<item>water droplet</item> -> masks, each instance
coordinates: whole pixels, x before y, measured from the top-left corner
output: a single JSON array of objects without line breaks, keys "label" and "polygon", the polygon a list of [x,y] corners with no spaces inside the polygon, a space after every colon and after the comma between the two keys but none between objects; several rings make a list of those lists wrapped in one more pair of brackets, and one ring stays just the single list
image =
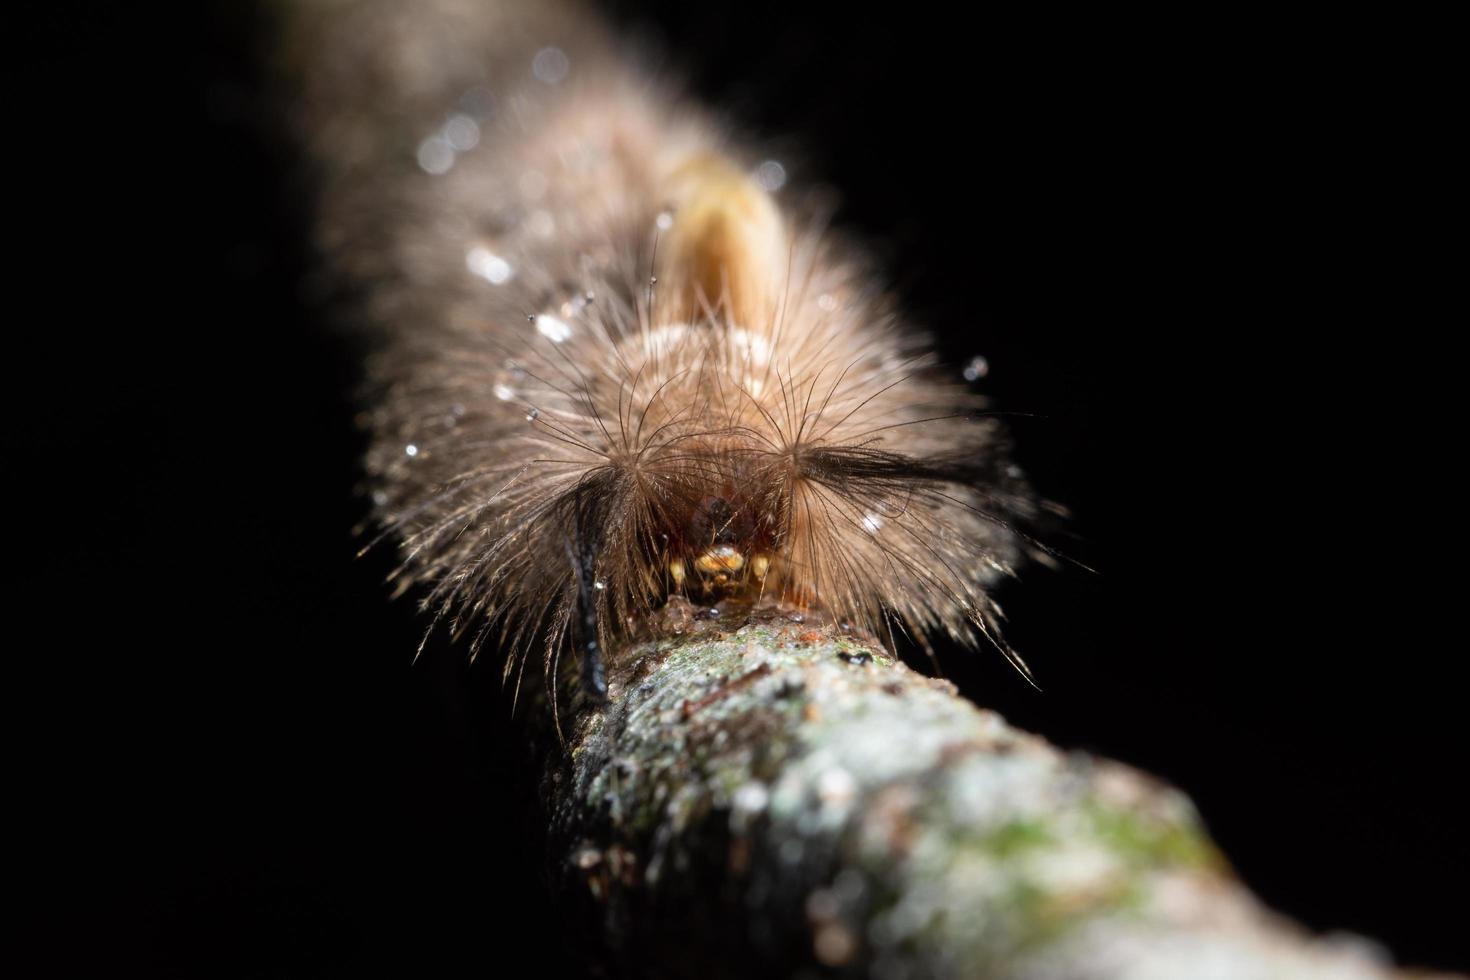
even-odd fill
[{"label": "water droplet", "polygon": [[973,382],[988,375],[989,368],[988,361],[983,357],[977,355],[970,360],[963,369],[963,375],[966,381]]},{"label": "water droplet", "polygon": [[605,590],[606,586],[603,581],[594,581],[594,588],[600,591]]},{"label": "water droplet", "polygon": [[492,390],[496,398],[503,401],[507,401],[512,400],[515,396],[515,390],[509,386],[504,384],[496,384]]},{"label": "water droplet", "polygon": [[404,451],[406,455],[412,458],[418,456],[420,451],[418,445],[410,443],[405,446]]},{"label": "water droplet", "polygon": [[589,301],[582,295],[578,295],[561,304],[560,311],[564,317],[575,317],[579,315],[583,312]]},{"label": "water droplet", "polygon": [[672,213],[665,211],[658,215],[655,222],[657,228],[663,231],[669,230],[672,226],[674,219]]},{"label": "water droplet", "polygon": [[555,343],[562,343],[572,335],[572,328],[563,321],[546,314],[536,315],[534,321],[537,332]]},{"label": "water droplet", "polygon": [[454,150],[461,152],[473,149],[480,142],[480,128],[477,122],[466,114],[454,114],[446,123],[442,131],[443,137]]},{"label": "water droplet", "polygon": [[820,309],[827,312],[831,312],[836,310],[838,305],[836,298],[830,293],[823,293],[818,297],[817,302]]},{"label": "water droplet", "polygon": [[883,521],[879,515],[871,513],[867,513],[862,519],[862,526],[869,534],[875,534],[882,527]]},{"label": "water droplet", "polygon": [[372,500],[375,505],[379,507],[383,507],[388,503],[389,497],[385,491],[381,490],[375,490],[372,494]]},{"label": "water droplet", "polygon": [[532,60],[532,70],[535,77],[542,82],[549,85],[555,85],[564,80],[569,71],[570,63],[566,54],[560,48],[549,46],[538,51]]},{"label": "water droplet", "polygon": [[525,417],[528,422],[534,422],[539,418],[541,413],[539,409],[532,408]]},{"label": "water droplet", "polygon": [[505,259],[478,245],[471,248],[466,254],[466,264],[470,271],[491,283],[498,285],[506,282],[513,276],[513,269]]},{"label": "water droplet", "polygon": [[431,175],[443,175],[453,167],[455,160],[455,151],[448,141],[439,136],[433,136],[420,143],[417,152],[417,162],[421,169]]},{"label": "water droplet", "polygon": [[776,192],[785,184],[787,177],[784,166],[777,160],[766,160],[757,167],[755,173],[755,178],[762,188],[769,192]]}]

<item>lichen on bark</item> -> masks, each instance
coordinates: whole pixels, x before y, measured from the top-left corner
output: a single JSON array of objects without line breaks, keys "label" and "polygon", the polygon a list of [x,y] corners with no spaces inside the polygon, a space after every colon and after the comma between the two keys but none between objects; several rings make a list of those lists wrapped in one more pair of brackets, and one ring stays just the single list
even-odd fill
[{"label": "lichen on bark", "polygon": [[1400,978],[1376,945],[1349,937],[1316,939],[1262,908],[1231,875],[1184,795],[1127,766],[1060,750],[962,699],[951,684],[909,670],[871,640],[782,608],[695,610],[676,602],[666,616],[676,632],[634,644],[619,656],[606,704],[581,716],[563,752],[550,755],[543,783],[559,892],[609,972],[653,976],[869,976],[886,980],[962,977],[1031,978],[1273,977]]}]

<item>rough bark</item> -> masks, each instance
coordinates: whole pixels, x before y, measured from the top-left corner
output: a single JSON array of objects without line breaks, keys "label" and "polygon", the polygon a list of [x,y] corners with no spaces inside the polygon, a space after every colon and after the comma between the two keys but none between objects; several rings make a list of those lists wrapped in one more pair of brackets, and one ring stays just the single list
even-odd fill
[{"label": "rough bark", "polygon": [[1182,794],[1129,767],[1056,748],[959,697],[954,687],[896,664],[878,645],[778,609],[720,615],[679,607],[668,614],[681,632],[636,646],[622,655],[606,705],[581,717],[563,754],[552,753],[542,784],[561,896],[611,972],[659,976],[857,976],[881,978],[975,977],[1074,980],[1113,978],[1383,978],[1415,975],[1394,970],[1381,948],[1351,936],[1315,938],[1264,908],[1234,879]]}]

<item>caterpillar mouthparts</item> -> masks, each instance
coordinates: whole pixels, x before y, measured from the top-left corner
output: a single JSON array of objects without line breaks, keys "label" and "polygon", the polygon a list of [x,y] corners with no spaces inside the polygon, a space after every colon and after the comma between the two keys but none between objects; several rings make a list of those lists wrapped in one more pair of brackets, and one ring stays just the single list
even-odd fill
[{"label": "caterpillar mouthparts", "polygon": [[1035,516],[1039,504],[1008,457],[1006,432],[975,392],[939,366],[925,338],[905,324],[868,264],[784,178],[702,113],[642,75],[586,15],[558,5],[478,7],[446,0],[427,4],[372,3],[323,24],[302,115],[322,165],[321,247],[344,283],[366,296],[358,317],[371,327],[368,459],[376,522],[401,553],[397,579],[472,649],[495,642],[517,678],[536,643],[552,676],[568,644],[580,651],[589,685],[601,687],[602,657],[673,598],[781,602],[818,609],[869,632],[992,642],[1029,678],[1025,665],[1002,640],[992,586],[1038,547],[1019,528]]}]

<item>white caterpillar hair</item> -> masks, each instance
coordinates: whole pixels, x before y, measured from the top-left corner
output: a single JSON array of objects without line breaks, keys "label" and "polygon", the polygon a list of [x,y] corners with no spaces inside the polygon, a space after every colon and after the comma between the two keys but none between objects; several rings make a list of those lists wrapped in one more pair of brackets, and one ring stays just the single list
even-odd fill
[{"label": "white caterpillar hair", "polygon": [[861,257],[828,230],[820,214],[726,131],[629,65],[587,15],[553,4],[399,3],[366,2],[301,33],[314,68],[299,104],[309,139],[322,148],[320,243],[348,286],[372,297],[360,314],[374,329],[369,460],[377,521],[401,550],[400,579],[475,649],[492,640],[505,652],[507,676],[533,643],[543,643],[549,671],[570,638],[589,653],[589,683],[601,685],[597,656],[677,595],[706,604],[777,601],[815,609],[872,632],[989,640],[1027,672],[1001,638],[991,586],[1035,546],[1019,530],[1038,506],[1007,457],[1003,428],[969,389],[938,368],[925,337],[905,324]]}]

